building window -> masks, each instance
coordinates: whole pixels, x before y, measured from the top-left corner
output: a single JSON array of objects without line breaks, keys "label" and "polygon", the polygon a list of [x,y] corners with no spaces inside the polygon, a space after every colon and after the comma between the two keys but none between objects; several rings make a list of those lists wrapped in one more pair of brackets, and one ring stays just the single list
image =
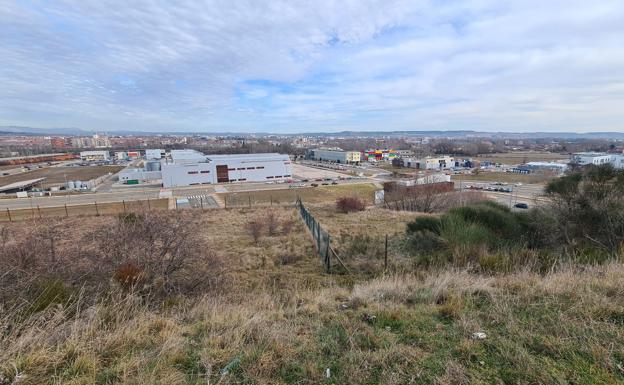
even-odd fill
[{"label": "building window", "polygon": [[250,170],[252,170],[256,168],[254,167],[248,167],[245,169]]},{"label": "building window", "polygon": [[188,171],[188,174],[198,174],[198,171]]},{"label": "building window", "polygon": [[291,175],[285,175],[282,177],[291,177]]},{"label": "building window", "polygon": [[237,170],[245,170],[245,168],[237,168]]},{"label": "building window", "polygon": [[275,177],[271,176],[267,176],[266,179],[272,179]]},{"label": "building window", "polygon": [[275,178],[282,178],[281,174],[280,176],[275,176]]},{"label": "building window", "polygon": [[203,174],[210,173],[210,171],[206,170],[202,170],[201,173]]},{"label": "building window", "polygon": [[244,178],[240,178],[242,179],[238,179],[238,181],[245,181],[248,179]]},{"label": "building window", "polygon": [[258,167],[255,168],[257,169],[263,169],[266,167],[262,166],[258,166]]},{"label": "building window", "polygon": [[234,171],[237,169],[233,168],[228,168],[228,171]]}]

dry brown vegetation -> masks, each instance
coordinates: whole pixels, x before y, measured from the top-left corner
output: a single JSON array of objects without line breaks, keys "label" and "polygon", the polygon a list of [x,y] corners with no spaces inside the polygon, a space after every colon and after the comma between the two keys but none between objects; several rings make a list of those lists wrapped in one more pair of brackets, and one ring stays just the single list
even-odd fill
[{"label": "dry brown vegetation", "polygon": [[20,209],[0,210],[0,222],[18,221],[27,220],[36,220],[48,218],[106,215],[113,215],[128,212],[141,212],[147,210],[166,210],[169,206],[167,198],[159,199],[142,200],[123,202],[97,203],[87,204],[69,204],[65,206],[49,207],[40,207],[35,204],[32,208]]},{"label": "dry brown vegetation", "polygon": [[0,185],[4,185],[16,182],[33,179],[42,178],[46,178],[44,182],[45,186],[58,185],[63,184],[67,181],[79,180],[86,181],[111,173],[116,173],[121,170],[124,166],[86,166],[82,167],[48,167],[20,173],[8,176],[0,176]]},{"label": "dry brown vegetation", "polygon": [[[602,266],[561,266],[543,275],[527,271],[485,275],[451,267],[435,270],[409,269],[409,264],[391,265],[390,271],[375,274],[327,275],[313,249],[311,238],[293,207],[275,207],[258,209],[164,212],[135,215],[62,219],[6,224],[0,230],[0,293],[0,384],[42,384],[217,384],[443,384],[540,383],[616,384],[624,381],[624,294],[624,267],[616,261]],[[310,208],[329,233],[356,236],[405,233],[406,224],[422,214],[373,208],[343,215],[331,203]],[[257,243],[245,228],[251,219],[263,224]],[[277,224],[271,235],[264,217]],[[485,339],[473,339],[474,332],[486,333]],[[336,239],[339,250],[347,245]]]}]

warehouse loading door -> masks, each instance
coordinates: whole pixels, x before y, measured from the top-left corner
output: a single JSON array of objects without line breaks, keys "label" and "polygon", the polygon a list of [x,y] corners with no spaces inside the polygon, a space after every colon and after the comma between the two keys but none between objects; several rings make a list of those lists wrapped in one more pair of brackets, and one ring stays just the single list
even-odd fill
[{"label": "warehouse loading door", "polygon": [[217,183],[229,182],[228,166],[226,165],[217,165],[216,167],[217,179]]}]

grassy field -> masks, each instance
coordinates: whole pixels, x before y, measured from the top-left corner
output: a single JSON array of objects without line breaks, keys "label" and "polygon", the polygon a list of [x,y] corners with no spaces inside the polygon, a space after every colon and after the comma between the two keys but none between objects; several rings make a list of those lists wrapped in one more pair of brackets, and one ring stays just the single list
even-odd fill
[{"label": "grassy field", "polygon": [[66,206],[54,207],[42,207],[34,206],[28,209],[22,209],[0,210],[0,222],[17,221],[46,218],[51,218],[81,216],[108,215],[113,215],[126,212],[139,212],[151,209],[155,209],[164,210],[168,209],[168,199],[151,199],[153,200],[135,201],[108,203],[103,203],[83,205],[79,205],[71,204]]},{"label": "grassy field", "polygon": [[[58,255],[73,255],[72,260],[63,260],[59,272],[66,281],[43,281],[55,289],[56,297],[36,295],[36,290],[15,294],[19,308],[3,303],[0,315],[0,384],[319,384],[616,384],[624,382],[624,301],[622,289],[624,267],[620,262],[591,267],[561,267],[543,275],[525,271],[506,274],[481,275],[452,267],[440,270],[390,271],[372,278],[368,275],[325,275],[306,230],[293,207],[172,212],[174,223],[188,222],[198,237],[201,256],[208,259],[189,268],[209,273],[209,283],[192,292],[175,292],[153,299],[142,292],[123,292],[103,270],[96,277],[88,271],[76,279],[62,275],[84,262],[87,269],[98,268],[92,259],[97,231],[118,226],[115,217],[65,218],[48,223],[44,229],[63,229],[62,239],[54,244]],[[400,233],[407,222],[417,214],[371,209],[355,214],[336,214],[329,205],[313,205],[312,211],[330,231],[363,234]],[[4,224],[11,237],[2,245],[0,259],[9,257],[4,248],[25,239],[36,248],[32,225],[23,223]],[[275,235],[262,234],[256,243],[246,227],[252,220],[266,220],[273,215],[279,224]],[[24,280],[7,282],[12,290]],[[47,275],[52,268],[47,262],[41,266]]]},{"label": "grassy field", "polygon": [[472,174],[452,175],[451,178],[454,181],[462,180],[467,182],[472,181],[498,182],[511,183],[522,183],[527,184],[540,183],[544,183],[555,178],[552,176],[547,175],[529,174],[528,175],[522,174],[499,172],[481,172],[477,174]]},{"label": "grassy field", "polygon": [[294,203],[299,196],[306,203],[334,202],[338,197],[345,196],[356,196],[363,199],[371,204],[374,196],[374,191],[378,189],[371,183],[356,183],[331,186],[326,186],[272,190],[232,193],[225,193],[217,194],[223,201],[227,200],[228,207],[244,206],[248,206],[251,201],[251,206],[266,205],[272,202],[275,204]]},{"label": "grassy field", "polygon": [[44,182],[45,186],[58,185],[64,184],[67,181],[71,181],[76,180],[85,181],[105,175],[109,173],[116,173],[122,169],[122,166],[86,166],[82,167],[50,167],[29,171],[14,175],[6,176],[0,176],[0,185],[4,185],[21,181],[45,177],[47,179]]},{"label": "grassy field", "polygon": [[548,161],[565,160],[569,159],[569,154],[562,154],[546,152],[520,151],[516,152],[500,153],[489,154],[485,154],[475,157],[475,160],[487,160],[498,163],[513,165],[536,161]]}]

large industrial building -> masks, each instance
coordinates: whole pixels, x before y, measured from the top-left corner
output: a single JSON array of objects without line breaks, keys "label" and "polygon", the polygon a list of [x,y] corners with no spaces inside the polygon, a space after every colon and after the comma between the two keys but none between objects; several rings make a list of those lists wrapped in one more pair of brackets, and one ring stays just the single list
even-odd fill
[{"label": "large industrial building", "polygon": [[444,155],[445,156],[429,157],[419,159],[409,158],[404,158],[402,163],[404,167],[409,167],[419,169],[433,170],[434,169],[444,169],[451,168],[455,167],[455,162],[453,157]]},{"label": "large industrial building", "polygon": [[193,150],[171,150],[170,159],[163,162],[161,168],[163,187],[173,187],[206,184],[237,182],[261,182],[285,180],[292,176],[292,168],[290,158],[286,155],[274,153],[259,154],[208,155]]},{"label": "large industrial building", "polygon": [[358,164],[361,160],[361,153],[357,151],[346,151],[339,149],[308,149],[306,152],[306,159],[316,160],[321,161],[332,162],[344,164]]},{"label": "large industrial building", "polygon": [[109,151],[99,150],[95,150],[97,151],[82,151],[80,152],[80,156],[81,160],[86,161],[106,161],[110,160],[110,155]]},{"label": "large industrial building", "polygon": [[573,154],[570,158],[570,163],[575,164],[581,166],[593,165],[612,164],[616,168],[624,168],[624,155],[603,153],[587,152]]}]

